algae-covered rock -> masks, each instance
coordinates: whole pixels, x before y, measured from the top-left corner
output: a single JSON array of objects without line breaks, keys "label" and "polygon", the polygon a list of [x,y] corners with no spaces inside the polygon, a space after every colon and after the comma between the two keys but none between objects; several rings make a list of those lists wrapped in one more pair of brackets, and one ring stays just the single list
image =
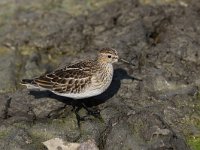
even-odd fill
[{"label": "algae-covered rock", "polygon": [[[195,150],[199,148],[200,121],[199,117],[200,111],[199,80],[200,69],[199,63],[200,57],[199,48],[200,30],[199,26],[200,22],[199,14],[200,4],[198,0],[187,1],[183,0],[156,1],[152,0],[105,0],[101,1],[61,0],[27,1],[1,0],[0,5],[0,111],[0,149],[20,149],[24,150],[47,149],[42,143],[51,139],[59,138],[70,143],[83,143],[93,138],[99,149],[120,149],[153,150],[158,149]],[[93,59],[96,51],[103,47],[112,47],[117,49],[121,57],[135,64],[135,68],[121,63],[115,64],[114,80],[108,90],[104,94],[80,101],[90,108],[99,107],[100,116],[96,117],[90,115],[82,108],[79,113],[87,120],[78,122],[73,107],[78,101],[54,95],[49,92],[35,91],[31,92],[19,85],[20,79],[35,77],[67,64],[91,57]]]}]

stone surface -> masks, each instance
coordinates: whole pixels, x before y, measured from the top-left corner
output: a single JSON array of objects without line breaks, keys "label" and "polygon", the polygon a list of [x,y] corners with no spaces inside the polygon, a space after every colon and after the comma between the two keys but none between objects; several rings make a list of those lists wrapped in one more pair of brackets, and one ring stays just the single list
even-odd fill
[{"label": "stone surface", "polygon": [[[21,0],[17,3],[12,0],[7,1],[3,0],[0,3],[0,104],[0,149],[18,149],[22,150],[47,149],[42,143],[51,139],[60,138],[71,143],[84,143],[90,139],[94,139],[99,149],[131,149],[142,150],[173,149],[180,150],[199,149],[200,133],[200,98],[199,94],[200,78],[200,55],[199,46],[200,20],[199,16],[200,4],[199,0],[172,0],[168,1],[140,0],[116,0],[90,1],[84,2],[77,0],[50,1],[46,0],[41,3],[37,0],[33,1]],[[115,71],[112,84],[104,94],[88,99],[82,100],[89,107],[100,107],[100,117],[96,118],[87,114],[84,109],[80,109],[80,116],[87,116],[86,121],[81,121],[79,127],[73,108],[74,100],[56,96],[48,92],[30,92],[18,84],[22,78],[30,78],[64,65],[94,56],[97,50],[103,47],[112,47],[118,50],[120,56],[137,65],[134,67],[119,63],[115,65]]]},{"label": "stone surface", "polygon": [[48,149],[49,150],[53,150],[57,149],[60,150],[58,149],[67,150],[99,150],[96,145],[94,140],[89,140],[83,143],[72,143],[61,140],[63,139],[58,138],[54,138],[44,142],[43,143]]}]

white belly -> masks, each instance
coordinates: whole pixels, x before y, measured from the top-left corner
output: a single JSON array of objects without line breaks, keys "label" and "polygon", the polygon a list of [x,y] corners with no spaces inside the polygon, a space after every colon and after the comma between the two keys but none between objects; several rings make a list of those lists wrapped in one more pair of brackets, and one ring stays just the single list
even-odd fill
[{"label": "white belly", "polygon": [[62,93],[52,92],[58,95],[74,99],[82,99],[95,96],[100,94],[105,91],[101,90],[87,90],[87,91],[80,93]]}]

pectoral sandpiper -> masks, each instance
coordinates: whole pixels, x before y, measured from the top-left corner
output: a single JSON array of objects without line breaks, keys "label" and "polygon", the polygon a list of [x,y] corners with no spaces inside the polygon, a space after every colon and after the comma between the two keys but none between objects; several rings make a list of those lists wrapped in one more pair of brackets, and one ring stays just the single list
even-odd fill
[{"label": "pectoral sandpiper", "polygon": [[113,63],[118,62],[118,60],[121,60],[127,63],[129,63],[128,62],[122,59],[120,59],[116,50],[111,48],[104,48],[99,51],[97,56],[96,59],[92,60],[87,60],[79,62],[75,64],[70,65],[54,71],[53,72],[42,75],[33,79],[23,79],[21,84],[26,85],[28,89],[33,89],[48,90],[58,95],[74,99],[82,99],[98,95],[102,93],[108,88],[111,83],[113,76]]}]

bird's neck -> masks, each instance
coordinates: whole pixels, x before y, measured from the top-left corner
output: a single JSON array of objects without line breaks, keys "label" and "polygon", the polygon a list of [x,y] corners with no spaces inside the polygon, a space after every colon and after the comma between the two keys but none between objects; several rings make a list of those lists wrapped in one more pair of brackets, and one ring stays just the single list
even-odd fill
[{"label": "bird's neck", "polygon": [[102,61],[97,61],[98,65],[101,66],[101,69],[107,69],[105,68],[113,66],[112,63],[110,63]]},{"label": "bird's neck", "polygon": [[112,63],[109,63],[106,61],[101,57],[97,57],[96,60],[97,64],[98,62],[99,70],[104,71],[113,70],[113,66]]},{"label": "bird's neck", "polygon": [[100,63],[99,67],[100,65],[100,72],[108,74],[106,73],[111,74],[113,73],[113,67],[112,63]]}]

